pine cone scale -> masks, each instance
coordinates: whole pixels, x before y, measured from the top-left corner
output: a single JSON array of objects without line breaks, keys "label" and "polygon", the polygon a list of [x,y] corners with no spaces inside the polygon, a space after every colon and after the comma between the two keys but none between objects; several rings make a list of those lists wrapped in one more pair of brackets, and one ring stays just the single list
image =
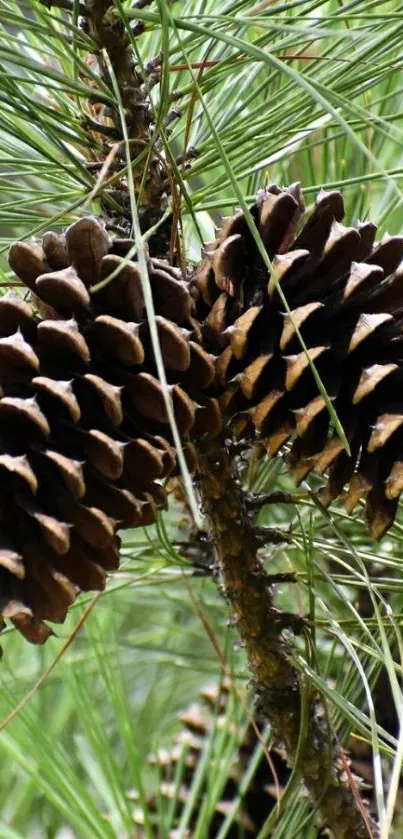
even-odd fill
[{"label": "pine cone scale", "polygon": [[[64,236],[46,233],[42,243],[17,243],[10,250],[10,265],[32,293],[31,304],[11,293],[0,301],[0,432],[2,439],[0,470],[6,477],[2,496],[10,492],[1,515],[4,549],[0,553],[3,598],[1,609],[30,640],[41,643],[50,633],[42,620],[62,621],[77,591],[103,590],[107,572],[117,569],[119,560],[117,528],[143,526],[153,521],[157,510],[166,507],[166,493],[160,481],[177,468],[163,389],[157,377],[139,266],[129,258],[134,242],[112,241],[98,220],[85,217],[71,226]],[[194,453],[186,441],[197,416],[206,412],[217,426],[219,411],[217,399],[200,395],[200,405],[192,394],[196,382],[202,391],[209,388],[215,376],[214,358],[199,345],[201,334],[193,315],[194,303],[180,272],[161,260],[149,260],[148,267],[161,349],[167,373],[174,415],[185,444],[185,453],[195,469]]]},{"label": "pine cone scale", "polygon": [[[304,209],[295,187],[282,191],[272,186],[260,195],[251,212],[274,268],[269,279],[242,212],[225,221],[193,277],[193,294],[203,326],[204,339],[213,353],[218,353],[216,388],[224,412],[234,424],[242,417],[250,418],[270,453],[275,453],[295,435],[287,461],[297,484],[307,477],[312,470],[329,473],[327,486],[321,492],[321,499],[326,505],[346,492],[346,503],[350,512],[361,497],[367,498],[367,517],[372,534],[379,538],[393,522],[399,486],[399,468],[393,465],[399,461],[401,417],[395,394],[401,375],[401,264],[403,256],[403,237],[387,237],[375,244],[376,226],[368,222],[350,227],[343,226],[344,208],[340,193],[319,193],[312,216],[299,233],[296,221]],[[352,451],[347,456],[336,435],[310,368],[313,362],[342,423]],[[244,282],[239,285],[239,263],[234,281],[227,275],[224,289],[222,262],[224,253],[227,272],[243,246],[245,251]],[[285,313],[277,291],[278,283],[286,296],[291,313]],[[378,459],[368,479],[368,456]],[[247,420],[239,423],[242,434],[251,433]],[[302,335],[307,351],[301,348],[298,332]]]},{"label": "pine cone scale", "polygon": [[[270,277],[242,211],[225,220],[189,283],[179,270],[158,259],[148,259],[148,275],[156,316],[155,322],[168,383],[166,394],[157,375],[151,331],[146,315],[145,294],[133,240],[112,240],[99,222],[89,217],[78,220],[62,235],[46,233],[42,243],[18,243],[11,248],[10,264],[32,293],[30,304],[12,293],[0,300],[0,470],[5,477],[0,506],[4,539],[2,578],[4,585],[3,609],[26,634],[38,639],[49,634],[40,621],[65,614],[67,599],[51,572],[38,574],[32,587],[27,532],[44,553],[45,563],[77,591],[104,587],[106,572],[118,566],[117,528],[149,524],[168,501],[161,481],[177,470],[167,399],[171,404],[188,463],[193,471],[198,460],[190,439],[202,434],[219,434],[225,421],[245,437],[257,432],[272,455],[288,444],[287,465],[298,483],[314,471],[328,476],[320,495],[323,505],[343,496],[348,510],[364,498],[371,532],[379,538],[393,522],[402,485],[403,417],[397,395],[401,378],[403,237],[387,237],[375,244],[376,227],[371,222],[345,227],[343,202],[339,192],[319,193],[311,218],[301,227],[304,204],[298,184],[284,190],[274,186],[260,193],[251,213],[273,266]],[[312,372],[314,364],[345,431],[352,453],[344,452]],[[290,310],[286,312],[277,290],[280,283]],[[9,522],[14,514],[21,523],[21,533]]]}]

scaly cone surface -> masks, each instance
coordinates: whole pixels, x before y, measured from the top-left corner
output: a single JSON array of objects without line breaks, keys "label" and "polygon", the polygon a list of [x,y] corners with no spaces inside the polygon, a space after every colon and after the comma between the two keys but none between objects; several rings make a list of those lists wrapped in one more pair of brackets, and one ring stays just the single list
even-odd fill
[{"label": "scaly cone surface", "polygon": [[[214,242],[209,244],[192,280],[198,316],[203,323],[203,345],[220,356],[216,365],[222,388],[221,405],[241,437],[256,429],[273,456],[289,441],[293,441],[287,458],[290,471],[298,484],[313,470],[329,476],[320,496],[325,506],[344,493],[345,506],[350,513],[360,500],[365,498],[367,519],[372,536],[380,539],[393,522],[403,485],[403,402],[401,396],[403,381],[403,237],[385,237],[375,245],[376,226],[369,222],[350,227],[343,226],[344,208],[339,192],[320,192],[313,212],[301,230],[299,223],[305,209],[298,184],[283,190],[273,186],[262,192],[250,210],[292,314],[285,313],[274,276],[268,274],[242,211],[225,220]],[[348,455],[330,422],[329,412],[313,376],[307,355],[316,367],[345,431],[352,452]],[[303,352],[296,328],[300,333],[309,352]]]},{"label": "scaly cone surface", "polygon": [[[163,259],[149,259],[149,271],[159,336],[178,428],[185,445],[191,471],[197,468],[192,439],[221,432],[223,411],[229,433],[260,435],[273,456],[293,437],[288,462],[297,483],[314,469],[329,476],[321,498],[326,505],[344,492],[348,511],[364,497],[371,533],[380,539],[393,521],[403,484],[403,406],[398,393],[403,380],[402,286],[403,237],[386,237],[374,247],[376,228],[371,222],[348,228],[342,226],[343,202],[339,193],[321,193],[306,225],[297,232],[304,207],[298,185],[282,190],[274,186],[262,192],[251,211],[293,315],[285,315],[273,275],[269,277],[242,212],[226,220],[189,282]],[[10,252],[10,265],[31,293],[31,303],[11,292],[0,300],[0,469],[2,474],[0,516],[0,615],[10,619],[31,641],[43,642],[51,632],[43,620],[62,621],[77,592],[103,588],[107,571],[118,567],[118,529],[152,523],[156,509],[167,505],[162,480],[177,468],[162,387],[157,378],[138,265],[127,256],[134,241],[110,238],[99,220],[85,217],[72,225],[63,237],[48,232],[41,243],[15,243]],[[329,414],[296,333],[297,325],[345,430],[352,453],[347,455],[329,420]],[[93,294],[90,289],[112,274],[114,278]]]},{"label": "scaly cone surface", "polygon": [[[161,384],[157,378],[138,265],[126,258],[133,241],[110,239],[100,221],[86,217],[70,226],[64,236],[46,233],[41,244],[20,242],[12,246],[9,257],[11,267],[31,292],[30,304],[12,292],[0,299],[0,614],[11,621],[31,642],[42,643],[51,632],[44,620],[62,622],[78,591],[103,589],[107,572],[117,568],[119,560],[118,528],[135,527],[153,522],[156,510],[167,505],[166,493],[161,481],[176,469],[176,459]],[[178,270],[156,258],[148,263],[158,331],[178,430],[183,440],[190,468],[195,469],[195,453],[188,436],[214,432],[220,429],[220,414],[217,401],[203,393],[215,377],[214,358],[200,346],[200,330],[193,316],[194,302]],[[90,288],[114,273],[114,279],[94,294]]]}]

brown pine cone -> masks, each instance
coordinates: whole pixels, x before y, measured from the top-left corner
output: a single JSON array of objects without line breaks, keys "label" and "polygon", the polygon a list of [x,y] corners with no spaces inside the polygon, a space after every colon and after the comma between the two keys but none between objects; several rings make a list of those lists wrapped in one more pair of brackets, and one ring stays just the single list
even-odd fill
[{"label": "brown pine cone", "polygon": [[[146,525],[154,521],[156,510],[165,507],[167,499],[162,480],[177,468],[162,387],[157,377],[138,264],[126,257],[134,243],[129,240],[111,240],[99,220],[85,217],[71,226],[63,236],[46,233],[41,244],[19,242],[10,249],[9,264],[30,291],[30,303],[12,292],[0,299],[0,461],[1,483],[0,510],[0,614],[11,621],[31,642],[42,643],[52,631],[42,621],[62,622],[78,591],[103,589],[107,572],[117,568],[120,559],[117,529]],[[178,430],[183,439],[190,468],[195,469],[195,453],[188,436],[216,432],[220,427],[220,413],[217,400],[203,393],[215,377],[214,358],[200,346],[200,330],[194,318],[194,302],[178,270],[155,258],[148,265],[158,331]],[[114,273],[114,278],[94,294],[91,288]]]},{"label": "brown pine cone", "polygon": [[[312,470],[330,473],[321,497],[324,504],[340,496],[347,484],[346,506],[349,511],[364,496],[371,533],[379,539],[393,521],[403,482],[403,415],[397,395],[401,376],[400,284],[403,237],[386,238],[374,249],[375,226],[367,222],[350,229],[342,226],[343,204],[339,193],[320,193],[314,212],[301,231],[297,230],[304,207],[298,185],[283,191],[274,186],[263,192],[251,211],[293,314],[285,314],[273,276],[269,276],[242,212],[225,221],[189,285],[175,268],[156,258],[148,262],[160,341],[177,423],[192,470],[197,465],[190,438],[219,432],[222,424],[218,396],[228,424],[234,417],[237,433],[246,436],[255,428],[272,455],[293,437],[288,463],[298,483]],[[118,566],[117,528],[148,524],[167,500],[161,481],[177,467],[161,384],[157,378],[138,265],[127,256],[134,242],[110,239],[99,221],[85,217],[70,227],[64,236],[46,233],[42,245],[18,243],[10,251],[10,265],[32,293],[30,304],[11,292],[0,300],[0,409],[2,482],[0,548],[0,614],[9,618],[33,641],[42,642],[51,632],[42,620],[62,621],[78,590],[102,589],[107,571]],[[296,332],[297,326],[345,429],[352,453],[348,456],[331,425],[329,415]],[[114,279],[94,294],[90,289],[113,273]]]},{"label": "brown pine cone", "polygon": [[[282,190],[275,186],[261,192],[251,211],[274,271],[269,275],[242,211],[224,221],[215,241],[207,246],[204,259],[197,268],[192,281],[198,316],[203,322],[203,346],[220,355],[217,365],[222,390],[221,403],[228,420],[233,419],[240,435],[257,430],[272,456],[291,440],[287,463],[298,484],[313,470],[329,477],[320,497],[325,506],[340,496],[347,485],[345,504],[350,513],[360,499],[366,498],[366,514],[371,534],[380,539],[393,522],[403,484],[403,409],[398,392],[403,384],[403,270],[403,237],[385,237],[375,246],[376,226],[368,222],[345,228],[341,223],[345,212],[339,192],[320,192],[313,212],[301,230],[299,222],[305,208],[298,184]],[[348,455],[331,423],[328,409],[315,381],[307,356],[314,363],[344,429],[352,454]],[[276,285],[280,284],[292,314],[285,312]],[[307,354],[302,348],[296,329],[305,341]]]}]

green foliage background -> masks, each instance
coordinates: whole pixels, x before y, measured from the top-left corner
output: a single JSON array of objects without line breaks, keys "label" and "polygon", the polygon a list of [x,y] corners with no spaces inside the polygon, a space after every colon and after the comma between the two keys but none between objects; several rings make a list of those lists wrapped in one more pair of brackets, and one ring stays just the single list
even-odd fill
[{"label": "green foliage background", "polygon": [[[401,53],[403,13],[397,0],[310,0],[287,2],[243,0],[156,0],[141,11],[128,0],[114,0],[114,13],[126,23],[140,67],[162,53],[161,79],[151,92],[156,117],[152,143],[160,150],[179,189],[188,262],[198,258],[202,241],[211,238],[222,214],[230,214],[239,203],[239,194],[252,201],[257,189],[272,181],[283,184],[301,180],[308,208],[320,187],[342,189],[348,221],[370,218],[378,224],[380,235],[402,231],[403,130]],[[227,611],[212,578],[194,575],[190,563],[171,546],[187,537],[188,521],[175,504],[167,517],[149,531],[124,533],[123,563],[69,647],[62,649],[91,599],[82,597],[44,649],[31,648],[11,630],[4,633],[1,669],[0,725],[32,689],[32,696],[0,731],[0,838],[83,839],[136,836],[132,818],[133,806],[142,808],[146,836],[153,835],[144,795],[153,780],[144,757],[167,741],[178,725],[175,714],[197,695],[198,686],[220,677],[222,666],[212,636],[242,689],[247,678],[243,654],[234,648],[235,633],[227,627]],[[374,743],[376,794],[382,839],[399,834],[398,811],[392,829],[403,750],[403,737],[396,741],[382,729],[371,705],[371,688],[381,661],[386,665],[397,710],[401,717],[402,516],[380,546],[369,541],[359,517],[347,517],[340,507],[326,513],[317,502],[315,481],[295,495],[295,504],[264,507],[258,522],[279,525],[292,535],[288,550],[267,550],[271,570],[296,570],[299,583],[279,589],[281,606],[311,617],[316,628],[312,650],[300,645],[294,656],[302,677],[321,688],[342,741],[352,731]],[[113,209],[113,176],[100,184],[85,164],[104,154],[98,134],[87,130],[94,102],[114,103],[115,97],[86,59],[94,46],[79,24],[79,3],[74,0],[71,13],[33,1],[0,0],[0,218],[1,284],[6,290],[11,280],[4,254],[13,240],[60,229],[83,213],[97,212],[101,196]],[[307,812],[294,776],[287,792],[287,805],[259,836],[314,837],[312,818],[300,827]],[[293,489],[280,459],[249,470],[244,478],[254,490]],[[374,617],[364,622],[355,609],[357,593],[367,588],[375,608]],[[194,839],[206,837],[211,813],[208,805],[200,815]],[[189,168],[175,161],[189,149],[197,150]],[[170,813],[162,812],[160,832],[168,838]],[[388,789],[385,780],[385,754],[391,758],[392,780]],[[207,800],[212,807],[220,788],[211,780]],[[146,33],[135,39],[133,23],[144,20]],[[140,791],[136,805],[126,794],[131,787]],[[61,653],[60,658],[39,686],[35,684]],[[172,107],[181,109],[168,127]],[[191,804],[181,826],[184,837]]]}]

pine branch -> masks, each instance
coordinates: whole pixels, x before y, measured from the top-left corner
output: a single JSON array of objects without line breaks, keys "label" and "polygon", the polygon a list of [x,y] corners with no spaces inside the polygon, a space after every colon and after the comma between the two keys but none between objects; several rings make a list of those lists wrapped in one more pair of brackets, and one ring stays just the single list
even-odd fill
[{"label": "pine branch", "polygon": [[[92,61],[104,81],[113,90],[105,56],[107,55],[120,90],[133,157],[141,156],[141,164],[133,167],[134,182],[139,201],[139,207],[142,229],[146,231],[160,221],[167,209],[166,172],[160,157],[153,149],[153,116],[146,84],[136,65],[132,41],[125,25],[116,12],[115,4],[109,0],[86,0],[80,4],[79,10],[83,20],[83,28],[97,46]],[[111,143],[117,143],[123,139],[118,109],[102,107],[92,116],[88,115],[85,120],[87,129],[104,138],[105,158],[109,152]],[[115,184],[123,212],[113,214],[113,220],[118,227],[130,232],[131,220],[126,178]],[[155,255],[159,252],[166,253],[170,239],[170,225],[165,223],[151,242],[151,252]],[[126,161],[120,151],[114,160],[114,170],[118,164],[123,168],[127,164],[132,166],[132,161]],[[69,8],[69,0],[41,0],[46,6],[50,4]],[[110,216],[110,207],[104,202],[103,209]]]},{"label": "pine branch", "polygon": [[[210,526],[222,588],[247,653],[257,696],[276,738],[285,744],[291,762],[297,761],[314,806],[320,810],[324,822],[336,839],[364,839],[370,834],[375,839],[379,833],[363,803],[357,800],[328,721],[317,696],[309,695],[303,747],[301,752],[300,740],[303,700],[297,672],[291,661],[292,646],[283,634],[284,628],[298,634],[305,624],[296,616],[283,613],[274,606],[272,591],[273,579],[267,575],[258,557],[258,550],[268,537],[253,527],[250,508],[251,502],[241,490],[234,462],[226,448],[225,438],[209,438],[199,443],[201,491],[204,506]],[[98,69],[104,81],[112,88],[108,67],[112,67],[124,110],[130,144],[135,153],[148,151],[147,175],[144,179],[143,165],[133,171],[136,193],[140,195],[143,227],[152,227],[166,210],[166,176],[159,157],[154,153],[152,117],[147,88],[135,65],[132,42],[123,21],[118,17],[112,0],[86,0],[83,12],[85,29],[97,46],[95,53]],[[113,108],[96,112],[96,119],[88,118],[86,128],[104,137],[110,141],[118,144],[122,137],[119,113]],[[271,541],[288,541],[285,533],[272,531]],[[128,209],[120,221],[131,221]],[[282,494],[269,500],[289,500]],[[123,204],[126,191],[122,178]],[[120,160],[122,166],[131,161]],[[137,3],[137,9],[147,4]]]},{"label": "pine branch", "polygon": [[[297,672],[291,662],[291,645],[283,636],[284,628],[300,629],[298,625],[293,627],[290,618],[275,608],[270,580],[257,555],[258,544],[233,463],[228,454],[224,438],[203,440],[199,445],[202,501],[210,526],[223,593],[229,605],[240,636],[247,653],[256,694],[261,708],[271,725],[276,738],[285,745],[290,761],[294,762],[297,755],[300,731],[302,699]],[[375,839],[379,833],[363,802],[358,805],[330,727],[317,696],[311,695],[308,700],[306,732],[302,752],[298,757],[301,774],[315,806],[319,809],[324,823],[331,831],[335,839],[366,839],[370,835]]]},{"label": "pine branch", "polygon": [[[99,47],[97,55],[101,72],[104,78],[109,82],[108,72],[101,51],[106,50],[121,92],[122,103],[126,112],[126,120],[129,137],[134,147],[138,146],[138,151],[145,149],[150,144],[152,116],[147,93],[140,73],[136,70],[133,53],[128,33],[122,20],[112,13],[115,5],[109,0],[86,0],[87,16],[86,23],[89,33]],[[145,226],[150,227],[158,221],[166,209],[165,183],[166,177],[158,157],[152,154],[148,166],[148,173],[142,197],[142,204],[146,209],[147,221]],[[142,169],[134,173],[136,186],[139,193],[143,173]],[[116,112],[114,122],[120,133],[119,118]]]}]

